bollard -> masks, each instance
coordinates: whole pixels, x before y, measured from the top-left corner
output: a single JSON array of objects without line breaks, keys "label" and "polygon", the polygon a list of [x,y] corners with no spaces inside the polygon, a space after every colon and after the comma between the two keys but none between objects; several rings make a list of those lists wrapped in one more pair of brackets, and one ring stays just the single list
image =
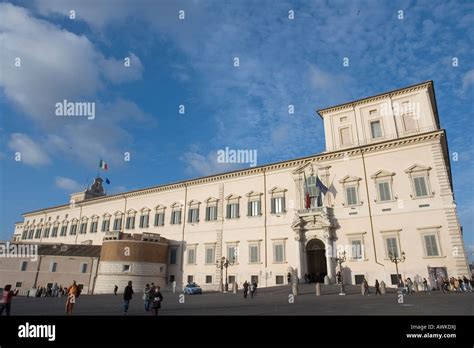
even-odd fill
[{"label": "bollard", "polygon": [[365,290],[364,287],[364,282],[362,282],[360,286],[361,286],[361,293],[363,296],[365,291],[363,290]]},{"label": "bollard", "polygon": [[298,285],[297,283],[293,283],[292,286],[292,294],[296,296],[298,295]]},{"label": "bollard", "polygon": [[172,288],[174,294],[176,291],[176,281],[173,281],[172,284]]},{"label": "bollard", "polygon": [[386,294],[386,285],[384,281],[381,281],[380,286],[381,295],[382,294]]},{"label": "bollard", "polygon": [[237,283],[234,282],[233,285],[233,293],[236,294],[237,294],[237,287],[238,287]]},{"label": "bollard", "polygon": [[326,275],[324,278],[324,284],[326,285],[330,285],[330,278]]},{"label": "bollard", "polygon": [[321,295],[321,291],[320,284],[319,282],[317,283],[316,284],[316,296],[320,296]]}]

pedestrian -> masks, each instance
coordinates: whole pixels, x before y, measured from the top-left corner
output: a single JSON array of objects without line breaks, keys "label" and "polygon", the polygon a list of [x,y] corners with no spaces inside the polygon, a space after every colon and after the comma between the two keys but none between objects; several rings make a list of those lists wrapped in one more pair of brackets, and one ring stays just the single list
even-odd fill
[{"label": "pedestrian", "polygon": [[363,295],[365,296],[366,294],[369,295],[369,288],[367,280],[364,277],[363,283],[364,291]]},{"label": "pedestrian", "polygon": [[134,293],[132,286],[132,281],[129,281],[127,286],[125,287],[123,295],[124,303],[124,310],[123,315],[127,315],[129,307],[130,301],[131,300]]},{"label": "pedestrian", "polygon": [[336,274],[336,280],[337,284],[341,284],[341,273],[339,270]]},{"label": "pedestrian", "polygon": [[257,294],[257,289],[258,285],[256,281],[254,283],[254,296],[258,295]]},{"label": "pedestrian", "polygon": [[409,295],[413,294],[413,284],[412,280],[408,277],[406,281],[407,291],[407,292]]},{"label": "pedestrian", "polygon": [[10,316],[11,309],[12,297],[17,295],[18,291],[18,290],[11,291],[11,284],[6,284],[3,290],[2,299],[2,300],[0,304],[0,316],[4,315],[3,314],[4,309],[6,313],[6,316]]},{"label": "pedestrian", "polygon": [[429,291],[428,286],[428,284],[426,278],[423,278],[423,290],[425,294]]},{"label": "pedestrian", "polygon": [[291,274],[289,271],[287,275],[287,280],[288,284],[291,284]]},{"label": "pedestrian", "polygon": [[250,291],[251,297],[253,300],[255,290],[255,286],[254,283],[251,283],[250,286]]},{"label": "pedestrian", "polygon": [[80,293],[79,287],[77,285],[76,281],[74,280],[72,285],[70,285],[67,289],[67,296],[66,307],[65,309],[66,315],[71,315],[73,311],[76,301],[76,299]]},{"label": "pedestrian", "polygon": [[145,311],[150,311],[150,294],[151,290],[149,284],[146,284],[145,289],[144,287],[143,293],[144,307]]},{"label": "pedestrian", "polygon": [[375,285],[375,295],[379,294],[380,296],[381,294],[380,289],[380,285],[377,279],[376,278]]},{"label": "pedestrian", "polygon": [[472,288],[468,278],[465,276],[463,276],[463,280],[465,289],[465,291],[472,292]]},{"label": "pedestrian", "polygon": [[114,295],[117,296],[118,287],[116,284],[114,287]]},{"label": "pedestrian", "polygon": [[246,280],[243,284],[243,290],[244,298],[247,298],[247,296],[249,285],[247,281]]},{"label": "pedestrian", "polygon": [[163,297],[160,291],[160,287],[158,286],[152,291],[153,297],[153,303],[152,305],[153,313],[156,317],[158,314],[158,312],[161,307],[161,304],[163,300]]}]

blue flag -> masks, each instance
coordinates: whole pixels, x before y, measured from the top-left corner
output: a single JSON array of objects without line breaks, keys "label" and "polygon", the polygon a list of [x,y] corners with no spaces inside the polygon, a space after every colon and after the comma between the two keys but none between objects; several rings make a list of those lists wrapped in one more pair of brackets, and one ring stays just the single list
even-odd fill
[{"label": "blue flag", "polygon": [[110,184],[110,181],[107,177],[106,180],[106,184]]},{"label": "blue flag", "polygon": [[316,185],[324,195],[325,194],[328,192],[328,189],[322,182],[319,178],[319,175],[317,178]]}]

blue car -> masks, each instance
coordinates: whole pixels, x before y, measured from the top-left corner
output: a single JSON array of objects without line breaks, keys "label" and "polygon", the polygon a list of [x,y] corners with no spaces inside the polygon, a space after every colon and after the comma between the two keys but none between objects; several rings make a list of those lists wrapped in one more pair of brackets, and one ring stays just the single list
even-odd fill
[{"label": "blue car", "polygon": [[195,294],[202,294],[202,289],[197,284],[193,282],[194,283],[189,283],[184,289],[184,294],[192,295]]}]

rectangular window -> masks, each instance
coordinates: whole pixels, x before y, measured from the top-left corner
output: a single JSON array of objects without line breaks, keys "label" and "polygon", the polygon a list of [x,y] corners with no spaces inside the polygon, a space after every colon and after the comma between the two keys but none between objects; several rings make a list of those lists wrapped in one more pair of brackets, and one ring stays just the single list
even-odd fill
[{"label": "rectangular window", "polygon": [[252,244],[250,245],[249,246],[249,262],[252,263],[256,263],[260,262],[259,251],[259,245],[257,244]]},{"label": "rectangular window", "polygon": [[87,222],[83,222],[82,224],[81,222],[80,229],[80,234],[85,234],[87,231]]},{"label": "rectangular window", "polygon": [[205,251],[205,263],[208,264],[214,264],[215,262],[214,250],[214,246],[206,246]]},{"label": "rectangular window", "polygon": [[424,235],[424,238],[426,250],[426,256],[439,256],[439,253],[437,244],[436,235],[432,234],[433,235]]},{"label": "rectangular window", "polygon": [[352,240],[351,243],[351,258],[357,260],[362,259],[362,241],[360,240]]},{"label": "rectangular window", "polygon": [[187,279],[188,284],[191,283],[193,283],[194,279],[193,275],[189,275],[188,274]]},{"label": "rectangular window", "polygon": [[56,272],[57,270],[57,262],[52,262],[51,267],[51,272]]},{"label": "rectangular window", "polygon": [[277,275],[275,281],[277,286],[278,285],[283,285],[284,283],[284,276],[280,275]]},{"label": "rectangular window", "polygon": [[390,189],[390,183],[386,181],[384,182],[379,182],[378,184],[378,188],[380,201],[391,201],[392,199]]},{"label": "rectangular window", "polygon": [[50,231],[50,227],[46,227],[44,231],[43,237],[45,238],[49,238]]},{"label": "rectangular window", "polygon": [[371,123],[370,121],[371,133],[373,139],[382,137],[381,121],[373,121]]},{"label": "rectangular window", "polygon": [[[61,227],[60,236],[66,236],[67,230],[67,225],[64,225]],[[52,232],[52,237],[56,237],[58,232],[58,226],[54,226]]]},{"label": "rectangular window", "polygon": [[273,246],[274,262],[276,263],[280,263],[285,261],[284,258],[284,244],[282,243],[275,243]]},{"label": "rectangular window", "polygon": [[398,258],[399,256],[398,248],[397,243],[397,238],[395,237],[388,237],[390,238],[386,238],[387,252],[387,256],[390,257],[390,255],[391,255]]},{"label": "rectangular window", "polygon": [[398,283],[398,279],[401,279],[401,275],[399,274],[397,278],[397,274],[392,274],[390,275],[391,279],[391,285],[397,285]]},{"label": "rectangular window", "polygon": [[212,275],[206,275],[206,284],[212,284]]},{"label": "rectangular window", "polygon": [[170,264],[174,265],[175,264],[177,263],[177,248],[171,248],[170,251]]},{"label": "rectangular window", "polygon": [[239,204],[237,203],[230,203],[228,204],[227,205],[227,213],[226,217],[229,219],[235,218],[239,218]]},{"label": "rectangular window", "polygon": [[358,285],[362,284],[365,277],[364,275],[357,275],[357,274],[353,277],[355,277],[355,284]]},{"label": "rectangular window", "polygon": [[126,222],[126,229],[134,229],[135,227],[135,216],[128,216]]},{"label": "rectangular window", "polygon": [[120,231],[122,227],[122,217],[116,217],[114,220],[114,231]]},{"label": "rectangular window", "polygon": [[351,187],[346,187],[346,204],[349,206],[353,205],[357,205],[358,203],[357,191],[357,187],[355,186],[349,186]]},{"label": "rectangular window", "polygon": [[98,224],[98,220],[94,220],[93,222],[92,220],[90,231],[92,233],[96,233],[97,231]]},{"label": "rectangular window", "polygon": [[32,230],[29,230],[28,235],[28,239],[33,239],[34,233],[34,229],[30,229]]},{"label": "rectangular window", "polygon": [[417,127],[416,124],[415,117],[414,119],[414,114],[410,112],[410,113],[403,114],[402,117],[403,125],[406,132],[415,131]]},{"label": "rectangular window", "polygon": [[140,216],[140,220],[139,227],[141,228],[145,228],[149,227],[149,222],[148,224],[149,219],[149,215],[147,214],[145,214]]},{"label": "rectangular window", "polygon": [[237,247],[235,246],[228,246],[227,249],[227,259],[228,259],[230,263],[237,263]]},{"label": "rectangular window", "polygon": [[15,287],[16,288],[21,288],[22,286],[22,282],[16,282]]},{"label": "rectangular window", "polygon": [[285,210],[285,201],[284,197],[277,197],[271,199],[271,212],[272,214],[276,214],[283,213]]},{"label": "rectangular window", "polygon": [[196,259],[195,258],[196,249],[195,247],[191,247],[191,248],[187,250],[187,263],[190,264],[195,264]]},{"label": "rectangular window", "polygon": [[206,209],[206,221],[213,221],[217,220],[217,205],[213,205],[215,206],[207,206]]},{"label": "rectangular window", "polygon": [[35,238],[40,238],[41,236],[41,230],[42,232],[41,228],[38,228],[36,229]]},{"label": "rectangular window", "polygon": [[155,215],[154,226],[164,226],[164,222],[165,216],[164,212],[156,212]]},{"label": "rectangular window", "polygon": [[105,219],[104,221],[103,219],[102,226],[102,232],[108,232],[110,227],[110,219]]},{"label": "rectangular window", "polygon": [[70,230],[70,235],[76,235],[77,231],[77,224],[72,224]]},{"label": "rectangular window", "polygon": [[340,129],[340,141],[341,145],[350,145],[352,144],[352,140],[349,127],[345,127]]},{"label": "rectangular window", "polygon": [[122,268],[122,272],[130,272],[130,265],[128,264],[124,264]]},{"label": "rectangular window", "polygon": [[29,232],[25,229],[22,233],[22,239],[27,239],[27,232]]},{"label": "rectangular window", "polygon": [[420,176],[416,177],[413,177],[413,182],[415,190],[415,196],[418,197],[423,197],[428,196],[428,192],[426,183],[426,179],[425,176]]},{"label": "rectangular window", "polygon": [[81,273],[87,273],[88,264],[87,263],[83,263],[81,266]]},{"label": "rectangular window", "polygon": [[248,216],[257,216],[261,215],[261,201],[259,200],[255,200],[257,201],[250,201],[248,204]]},{"label": "rectangular window", "polygon": [[199,220],[199,208],[191,208],[189,209],[188,210],[188,222],[193,223],[198,222]]},{"label": "rectangular window", "polygon": [[180,224],[181,222],[181,210],[173,210],[171,216],[171,224]]},{"label": "rectangular window", "polygon": [[21,266],[21,271],[26,271],[27,269],[28,262],[26,261],[22,261]]},{"label": "rectangular window", "polygon": [[170,283],[173,283],[175,280],[175,276],[174,275],[170,275],[169,280]]},{"label": "rectangular window", "polygon": [[251,277],[251,281],[252,285],[254,283],[258,284],[258,276],[256,275],[252,275]]}]

